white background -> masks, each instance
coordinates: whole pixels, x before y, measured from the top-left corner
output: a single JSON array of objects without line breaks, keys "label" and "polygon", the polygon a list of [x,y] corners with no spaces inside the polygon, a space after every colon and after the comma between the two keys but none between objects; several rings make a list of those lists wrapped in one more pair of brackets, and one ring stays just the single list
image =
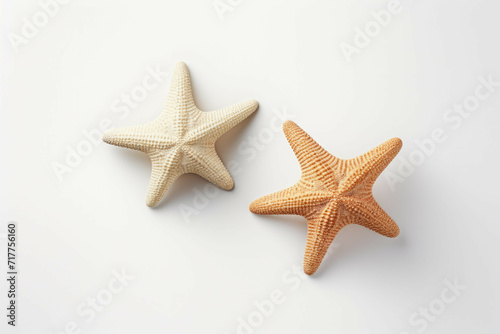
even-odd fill
[{"label": "white background", "polygon": [[[370,12],[387,9],[387,1],[327,1],[225,0],[233,10],[218,14],[211,0],[179,1],[74,0],[60,8],[37,33],[16,48],[9,41],[41,8],[37,1],[2,1],[2,46],[1,97],[2,179],[0,213],[3,229],[8,221],[19,222],[18,327],[8,329],[2,305],[0,333],[371,333],[498,333],[500,304],[498,173],[500,138],[500,87],[467,117],[450,123],[443,118],[448,109],[472,96],[482,77],[500,81],[498,1],[467,1],[401,0],[402,11],[348,62],[341,50],[341,42],[352,44],[357,29],[374,20]],[[124,118],[113,112],[112,103],[141,84],[149,66],[169,73],[180,59],[189,66],[196,102],[201,110],[214,110],[251,97],[260,102],[259,111],[220,138],[216,147],[223,162],[238,161],[234,191],[221,191],[208,201],[195,197],[209,183],[196,175],[183,175],[154,210],[144,204],[151,167],[145,154],[100,143],[59,181],[53,169],[54,163],[66,164],[67,152],[86,140],[82,132],[94,130],[102,119],[110,118],[116,128],[152,120],[161,112],[168,88],[168,77]],[[341,158],[354,158],[395,135],[405,142],[402,151],[375,184],[374,193],[378,202],[400,226],[401,235],[392,240],[355,225],[345,228],[334,241],[333,251],[313,277],[298,276],[292,269],[301,268],[306,236],[306,221],[300,217],[255,216],[247,210],[251,200],[294,184],[300,176],[299,165],[280,130],[269,139],[276,112],[286,112],[328,151]],[[413,172],[391,187],[386,174],[397,174],[403,160],[419,155],[417,142],[427,141],[435,128],[441,128],[446,136]],[[91,297],[106,297],[109,282],[122,270],[135,278],[93,317],[76,313]],[[273,306],[272,315],[259,317],[255,303],[270,298],[272,290],[282,290],[284,302]],[[440,301],[447,280],[467,287],[450,304]],[[267,139],[254,157],[246,150],[252,137]],[[251,317],[262,321],[255,327],[237,329]],[[7,304],[5,282],[2,278],[1,305]],[[420,314],[431,306],[432,322]],[[6,245],[2,239],[2,263]],[[181,214],[188,207],[192,214]]]}]

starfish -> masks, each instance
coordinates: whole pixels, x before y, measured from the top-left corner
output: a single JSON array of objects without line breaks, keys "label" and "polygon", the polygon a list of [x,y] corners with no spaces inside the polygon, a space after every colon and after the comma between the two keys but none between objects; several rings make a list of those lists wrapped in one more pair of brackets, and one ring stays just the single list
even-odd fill
[{"label": "starfish", "polygon": [[110,130],[103,134],[103,141],[110,144],[144,152],[149,156],[152,164],[152,171],[146,199],[146,205],[152,207],[159,203],[176,179],[184,173],[196,173],[224,190],[231,190],[234,186],[233,179],[218,156],[215,147],[216,140],[223,134],[254,112],[258,106],[257,100],[247,100],[222,109],[209,112],[204,112],[196,107],[193,97],[190,76],[188,68],[182,61],[175,65],[169,89],[166,105],[158,118],[148,123],[140,125]]},{"label": "starfish", "polygon": [[346,160],[337,158],[330,154],[319,145],[303,130],[292,121],[286,121],[283,125],[283,130],[287,139],[299,162],[301,170],[301,177],[297,184],[284,190],[259,198],[250,204],[250,211],[257,214],[270,215],[299,215],[305,217],[308,225],[307,240],[303,266],[304,272],[309,275],[315,273],[333,240],[341,229],[350,224],[359,224],[387,237],[396,237],[399,233],[399,228],[393,220],[385,213],[375,200],[372,194],[372,187],[376,179],[397,154],[402,146],[402,141],[398,138],[391,139],[368,152],[356,158]]}]

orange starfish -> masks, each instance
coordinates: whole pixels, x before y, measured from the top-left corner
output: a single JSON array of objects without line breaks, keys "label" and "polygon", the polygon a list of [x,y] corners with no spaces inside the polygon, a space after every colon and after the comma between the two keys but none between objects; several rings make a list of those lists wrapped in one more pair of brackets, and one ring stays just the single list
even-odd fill
[{"label": "orange starfish", "polygon": [[311,137],[292,121],[286,121],[283,125],[283,130],[287,139],[299,162],[302,173],[301,177],[297,184],[284,190],[259,198],[250,204],[250,211],[257,214],[299,215],[307,218],[308,228],[307,241],[303,267],[306,274],[311,275],[316,272],[331,243],[339,231],[348,224],[359,224],[387,237],[396,237],[399,233],[399,227],[383,210],[373,198],[372,187],[376,179],[402,148],[402,141],[398,138],[391,139],[359,157],[345,160],[337,158],[330,154],[314,141]]}]

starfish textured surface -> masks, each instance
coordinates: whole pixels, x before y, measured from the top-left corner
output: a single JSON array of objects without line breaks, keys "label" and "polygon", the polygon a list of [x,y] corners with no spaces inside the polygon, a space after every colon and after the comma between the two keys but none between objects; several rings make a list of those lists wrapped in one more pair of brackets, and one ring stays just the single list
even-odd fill
[{"label": "starfish textured surface", "polygon": [[343,227],[350,224],[359,224],[387,237],[396,237],[399,233],[399,227],[382,209],[373,198],[372,187],[376,179],[402,148],[402,141],[398,138],[394,138],[387,141],[368,152],[356,158],[346,160],[337,158],[330,154],[314,141],[311,137],[292,121],[286,121],[282,126],[287,139],[299,162],[302,173],[298,183],[287,189],[259,198],[250,204],[250,211],[257,214],[299,215],[306,218],[308,226],[307,240],[303,267],[306,274],[311,275],[316,272],[334,238]]},{"label": "starfish textured surface", "polygon": [[169,89],[166,106],[158,118],[151,122],[140,125],[110,130],[103,134],[103,141],[107,143],[144,152],[150,157],[152,165],[152,173],[145,203],[152,208],[160,201],[176,179],[184,173],[196,173],[224,190],[231,190],[234,185],[233,179],[218,156],[215,147],[216,140],[223,134],[254,112],[258,106],[257,100],[247,100],[219,110],[208,112],[204,112],[198,109],[193,99],[190,76],[187,66],[181,62],[175,65]]}]

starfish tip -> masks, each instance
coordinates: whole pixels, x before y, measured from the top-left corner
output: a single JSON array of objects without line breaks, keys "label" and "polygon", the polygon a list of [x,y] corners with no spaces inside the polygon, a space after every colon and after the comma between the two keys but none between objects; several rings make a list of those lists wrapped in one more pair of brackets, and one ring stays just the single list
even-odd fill
[{"label": "starfish tip", "polygon": [[230,174],[228,172],[227,174],[224,178],[217,182],[211,182],[214,184],[218,187],[224,190],[228,191],[233,189],[234,187],[234,181]]},{"label": "starfish tip", "polygon": [[282,125],[283,130],[286,131],[287,129],[291,129],[293,127],[297,127],[297,124],[294,122],[290,120],[286,120]]},{"label": "starfish tip", "polygon": [[254,200],[256,201],[251,202],[249,206],[250,213],[251,212],[257,214],[259,213],[258,206],[259,206],[258,204],[258,200]]},{"label": "starfish tip", "polygon": [[258,106],[259,108],[259,102],[254,99],[249,99],[246,101],[251,108],[252,108],[252,112],[256,110],[257,110]]},{"label": "starfish tip", "polygon": [[233,189],[234,187],[234,182],[231,178],[230,183],[229,181],[225,184],[220,187],[224,190],[227,190],[228,191]]},{"label": "starfish tip", "polygon": [[145,202],[148,207],[152,207],[156,206],[157,203],[158,205],[158,199],[154,198],[147,196],[149,197],[147,197]]},{"label": "starfish tip", "polygon": [[394,227],[386,236],[390,238],[394,238],[398,236],[399,236],[400,232],[400,230],[397,224],[394,223]]},{"label": "starfish tip", "polygon": [[314,266],[308,263],[304,263],[303,267],[304,273],[308,275],[312,275],[317,271],[318,267],[319,266]]},{"label": "starfish tip", "polygon": [[398,152],[402,147],[403,143],[401,139],[397,137],[390,139],[389,141],[393,146],[398,148]]},{"label": "starfish tip", "polygon": [[187,68],[187,66],[183,61],[179,61],[175,64],[175,68]]},{"label": "starfish tip", "polygon": [[103,142],[110,144],[113,144],[113,132],[114,131],[110,130],[103,133],[102,138]]}]

